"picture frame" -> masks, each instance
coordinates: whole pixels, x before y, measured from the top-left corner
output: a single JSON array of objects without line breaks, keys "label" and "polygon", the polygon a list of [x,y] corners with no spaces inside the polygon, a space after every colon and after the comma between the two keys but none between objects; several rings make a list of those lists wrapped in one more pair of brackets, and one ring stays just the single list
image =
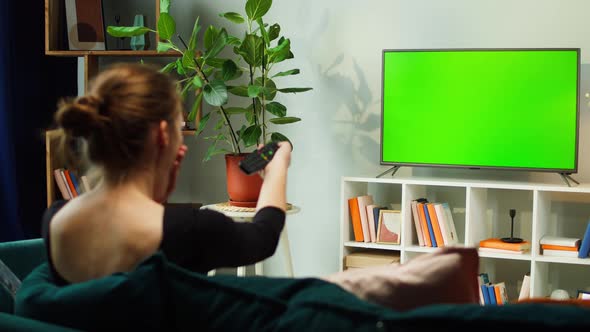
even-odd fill
[{"label": "picture frame", "polygon": [[69,50],[106,50],[106,33],[104,25],[102,0],[65,0],[66,19]]},{"label": "picture frame", "polygon": [[388,244],[401,244],[401,210],[381,210],[379,213],[378,229],[377,234],[377,243]]}]

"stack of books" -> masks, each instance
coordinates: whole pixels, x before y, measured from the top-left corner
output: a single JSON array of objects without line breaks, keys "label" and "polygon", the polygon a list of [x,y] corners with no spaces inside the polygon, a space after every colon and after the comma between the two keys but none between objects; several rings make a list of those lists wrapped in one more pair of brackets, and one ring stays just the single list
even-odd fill
[{"label": "stack of books", "polygon": [[447,202],[430,202],[424,198],[420,198],[411,201],[412,216],[416,231],[418,241],[420,246],[433,247],[440,247],[456,245],[459,243],[459,240],[454,221],[450,206]]},{"label": "stack of books", "polygon": [[488,275],[486,272],[478,274],[479,296],[481,305],[503,305],[509,303],[509,301],[505,282],[499,282],[495,283],[491,283]]},{"label": "stack of books", "polygon": [[541,251],[543,255],[548,256],[571,257],[575,258],[578,257],[581,240],[580,238],[575,238],[544,235],[540,240]]},{"label": "stack of books", "polygon": [[510,243],[502,241],[500,238],[489,238],[480,241],[479,246],[479,252],[496,253],[521,254],[530,251],[531,246],[529,241],[524,240],[523,242],[517,243]]},{"label": "stack of books", "polygon": [[344,269],[363,268],[372,266],[385,265],[400,262],[400,256],[398,251],[388,251],[368,250],[366,251],[362,251],[351,253],[345,256],[344,263]]}]

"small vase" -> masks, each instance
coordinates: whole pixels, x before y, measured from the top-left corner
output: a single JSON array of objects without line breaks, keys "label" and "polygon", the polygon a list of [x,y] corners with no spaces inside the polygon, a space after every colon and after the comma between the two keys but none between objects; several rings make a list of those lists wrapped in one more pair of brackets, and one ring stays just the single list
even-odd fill
[{"label": "small vase", "polygon": [[227,190],[229,197],[229,204],[233,206],[244,207],[255,207],[257,203],[263,180],[260,175],[256,173],[249,175],[245,174],[239,167],[239,162],[247,156],[247,153],[243,153],[239,154],[225,154],[226,166]]},{"label": "small vase", "polygon": [[[146,45],[145,38],[144,34],[139,36],[135,36],[131,37],[130,46],[132,50],[144,50]],[[134,22],[133,26],[144,26],[144,17],[145,16],[137,14],[139,15],[135,15]]]}]

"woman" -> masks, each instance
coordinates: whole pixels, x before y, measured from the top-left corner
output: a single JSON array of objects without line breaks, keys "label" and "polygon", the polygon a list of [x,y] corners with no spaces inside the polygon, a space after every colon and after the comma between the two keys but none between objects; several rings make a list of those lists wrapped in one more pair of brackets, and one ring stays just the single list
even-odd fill
[{"label": "woman", "polygon": [[265,175],[253,223],[237,223],[220,213],[208,210],[166,209],[162,204],[174,189],[177,174],[187,149],[182,140],[182,118],[181,101],[174,82],[170,77],[147,65],[137,64],[118,64],[99,74],[93,82],[87,94],[74,100],[62,102],[55,116],[56,123],[62,130],[63,154],[71,159],[70,142],[78,138],[83,139],[82,158],[87,158],[91,166],[99,172],[101,181],[92,190],[73,199],[67,204],[59,201],[48,208],[43,217],[43,235],[46,241],[49,262],[55,278],[63,284],[80,282],[120,272],[131,271],[142,261],[160,250],[172,261],[183,267],[199,272],[226,266],[240,266],[254,263],[274,254],[285,219],[286,199],[286,179],[291,149],[288,142],[282,142],[274,157],[264,170]]}]

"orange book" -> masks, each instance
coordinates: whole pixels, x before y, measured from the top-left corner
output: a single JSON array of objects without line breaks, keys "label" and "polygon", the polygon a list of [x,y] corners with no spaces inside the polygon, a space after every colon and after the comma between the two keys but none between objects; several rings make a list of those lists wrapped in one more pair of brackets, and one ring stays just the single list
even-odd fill
[{"label": "orange book", "polygon": [[359,208],[357,196],[352,198],[348,199],[348,203],[349,207],[351,221],[353,228],[354,237],[356,242],[364,242],[364,238],[362,229],[360,213]]},{"label": "orange book", "polygon": [[502,305],[503,303],[503,298],[501,293],[500,286],[499,284],[494,284],[493,287],[494,287],[494,291],[496,299],[496,304],[498,305]]},{"label": "orange book", "polygon": [[488,238],[480,241],[479,246],[486,248],[493,248],[506,250],[517,251],[525,251],[530,250],[530,242],[526,241],[519,243],[510,243],[504,242],[499,238]]},{"label": "orange book", "polygon": [[563,246],[557,245],[543,244],[541,245],[542,249],[557,250],[569,251],[573,251],[577,252],[579,248],[575,247]]},{"label": "orange book", "polygon": [[424,237],[425,246],[430,247],[432,247],[432,242],[430,238],[430,235],[428,231],[428,226],[425,215],[423,205],[424,207],[424,203],[417,203],[417,206],[418,214],[422,228]]},{"label": "orange book", "polygon": [[426,203],[427,208],[428,210],[432,225],[437,245],[437,247],[444,247],[445,244],[444,241],[441,229],[439,223],[435,208],[433,203]]},{"label": "orange book", "polygon": [[78,194],[73,183],[71,179],[70,171],[66,169],[65,168],[64,172],[68,185],[72,193],[72,198],[74,198],[78,196]]}]

